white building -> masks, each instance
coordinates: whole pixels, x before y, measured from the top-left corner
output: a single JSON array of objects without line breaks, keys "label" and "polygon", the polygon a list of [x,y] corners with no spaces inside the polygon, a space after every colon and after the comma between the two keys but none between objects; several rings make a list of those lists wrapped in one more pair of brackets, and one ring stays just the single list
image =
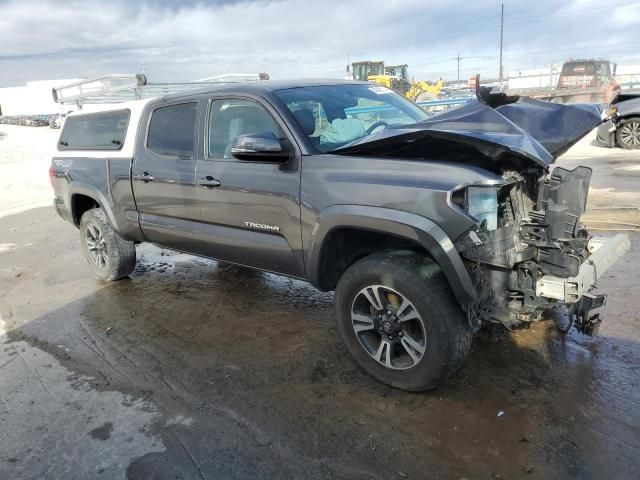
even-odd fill
[{"label": "white building", "polygon": [[40,115],[61,113],[63,109],[68,112],[68,106],[61,107],[61,105],[54,103],[52,95],[52,88],[78,81],[81,79],[60,79],[58,80],[52,80],[32,81],[22,86],[0,88],[0,108],[1,114],[6,116],[21,115]]}]

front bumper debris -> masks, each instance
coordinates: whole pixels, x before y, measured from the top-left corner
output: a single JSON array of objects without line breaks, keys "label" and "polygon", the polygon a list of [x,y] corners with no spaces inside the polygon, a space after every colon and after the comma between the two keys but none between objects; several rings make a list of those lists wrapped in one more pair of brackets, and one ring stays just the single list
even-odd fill
[{"label": "front bumper debris", "polygon": [[603,275],[605,271],[620,259],[630,248],[630,242],[627,235],[618,234],[612,238],[595,238],[590,241],[588,247],[591,254],[581,265],[577,275],[569,278],[563,278],[547,275],[539,278],[536,287],[537,294],[548,299],[564,301],[569,308],[569,322],[563,325],[561,329],[567,331],[573,325],[577,331],[589,335],[595,335],[601,322],[599,313],[591,314],[593,310],[602,307],[606,302],[606,294],[590,294],[589,291],[596,286],[597,280]]},{"label": "front bumper debris", "polygon": [[627,235],[619,234],[611,238],[595,237],[590,241],[588,248],[591,253],[587,259],[580,267],[578,274],[574,277],[564,278],[549,275],[545,275],[539,278],[536,284],[536,295],[544,298],[563,301],[567,304],[574,304],[580,301],[596,284],[597,280],[630,249],[630,241]]}]

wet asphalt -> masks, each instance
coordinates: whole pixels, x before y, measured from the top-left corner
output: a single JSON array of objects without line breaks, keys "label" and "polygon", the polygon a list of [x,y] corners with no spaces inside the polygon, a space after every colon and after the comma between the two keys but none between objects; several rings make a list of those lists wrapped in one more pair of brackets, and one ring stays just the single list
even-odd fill
[{"label": "wet asphalt", "polygon": [[132,278],[109,284],[96,282],[82,256],[77,230],[57,217],[50,207],[0,219],[0,312],[5,332],[0,361],[0,478],[263,479],[335,478],[354,479],[508,479],[512,478],[637,479],[640,463],[640,290],[637,279],[640,251],[640,234],[632,233],[632,251],[602,278],[598,289],[609,294],[598,338],[559,334],[551,322],[541,322],[526,330],[481,332],[465,365],[447,386],[433,392],[407,393],[376,383],[356,367],[341,344],[334,325],[331,293],[319,293],[303,282],[145,246],[138,248],[138,266]]},{"label": "wet asphalt", "polygon": [[587,161],[594,171],[585,222],[593,234],[609,235],[628,229],[633,250],[598,282],[599,291],[609,293],[599,336],[561,335],[550,320],[513,333],[495,329],[477,334],[465,366],[446,386],[436,391],[416,394],[397,391],[373,381],[356,367],[341,344],[333,321],[332,293],[321,293],[302,282],[147,246],[138,246],[138,267],[130,279],[108,284],[96,281],[81,254],[77,229],[59,219],[51,208],[40,208],[0,219],[0,479],[320,479],[331,478],[356,479],[637,479],[640,468],[640,288],[637,281],[640,264],[640,171],[637,154],[582,145],[562,159],[561,166],[572,168]]}]

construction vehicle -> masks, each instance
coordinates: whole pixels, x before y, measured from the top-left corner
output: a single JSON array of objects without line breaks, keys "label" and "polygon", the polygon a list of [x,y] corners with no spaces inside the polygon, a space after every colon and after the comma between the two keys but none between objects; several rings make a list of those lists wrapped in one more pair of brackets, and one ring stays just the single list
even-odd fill
[{"label": "construction vehicle", "polygon": [[407,64],[402,64],[385,66],[384,61],[361,61],[352,63],[352,74],[354,80],[367,80],[384,86],[402,95],[415,102],[421,102],[436,99],[443,85],[442,78],[435,84],[425,81],[411,81],[409,77]]},{"label": "construction vehicle", "polygon": [[[565,61],[559,74],[549,71],[549,79],[556,87],[514,88],[507,87],[507,93],[520,95],[538,99],[546,100],[556,103],[566,103],[589,102],[602,103],[606,102],[607,89],[614,88],[617,84],[615,80],[616,72],[616,64],[608,60],[584,59]],[[525,77],[516,77],[518,80]]]}]

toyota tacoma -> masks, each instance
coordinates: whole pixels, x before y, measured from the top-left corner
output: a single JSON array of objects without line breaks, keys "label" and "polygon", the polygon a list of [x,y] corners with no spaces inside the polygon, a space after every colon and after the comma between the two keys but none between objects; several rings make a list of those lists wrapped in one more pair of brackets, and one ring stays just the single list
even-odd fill
[{"label": "toyota tacoma", "polygon": [[605,297],[592,291],[598,278],[629,249],[629,239],[622,234],[607,239],[592,237],[579,220],[586,207],[591,169],[583,166],[570,170],[552,166],[557,157],[602,122],[597,106],[556,104],[483,91],[473,103],[431,117],[410,101],[379,85],[353,81],[269,82],[229,84],[71,113],[64,123],[50,169],[56,211],[79,229],[83,254],[98,278],[111,282],[130,275],[136,265],[136,244],[143,242],[302,279],[323,291],[334,291],[338,331],[357,363],[377,380],[404,390],[425,390],[443,384],[464,362],[474,332],[484,324],[499,323],[512,330],[540,319],[544,311],[558,308],[565,312],[563,327],[590,333],[600,320],[593,310],[603,305]]}]

